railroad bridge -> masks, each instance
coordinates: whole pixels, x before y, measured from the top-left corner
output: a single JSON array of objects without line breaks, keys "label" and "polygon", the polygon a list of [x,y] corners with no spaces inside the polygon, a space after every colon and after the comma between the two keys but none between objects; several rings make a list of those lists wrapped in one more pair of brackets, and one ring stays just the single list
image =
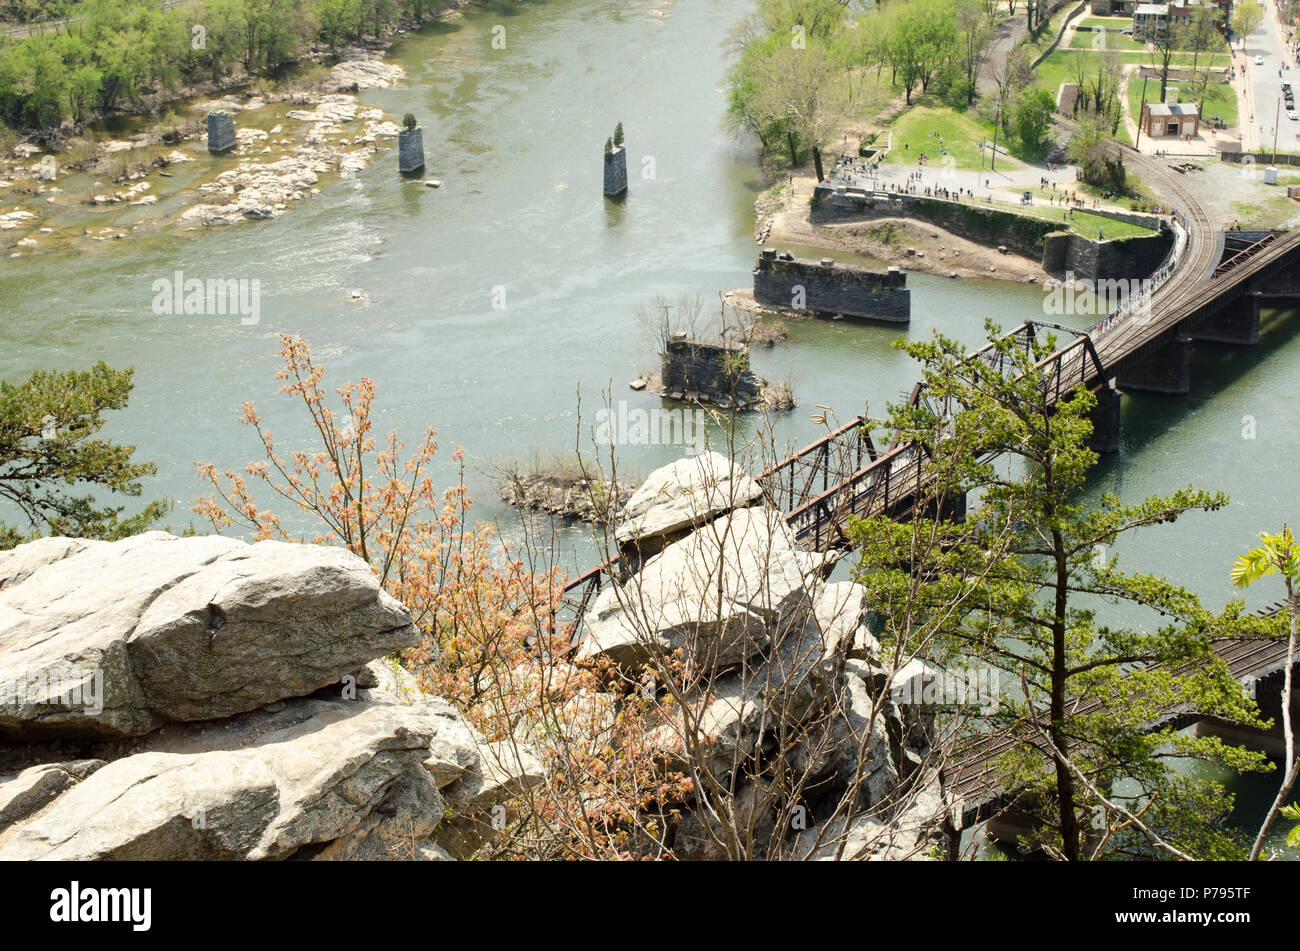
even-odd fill
[{"label": "railroad bridge", "polygon": [[[1197,342],[1245,346],[1258,343],[1261,308],[1280,301],[1300,301],[1300,232],[1219,232],[1183,174],[1176,174],[1164,163],[1127,148],[1125,161],[1165,195],[1172,207],[1171,224],[1176,239],[1166,259],[1135,297],[1088,329],[1070,329],[1039,320],[1027,321],[1007,334],[1029,353],[1042,334],[1057,334],[1058,347],[1039,362],[1051,400],[1067,397],[1080,383],[1096,395],[1093,447],[1102,453],[1118,449],[1120,425],[1120,389],[1185,395],[1190,389],[1191,351]],[[765,470],[757,477],[770,503],[781,511],[800,545],[817,552],[847,547],[846,528],[851,516],[908,517],[927,492],[926,452],[917,444],[874,445],[866,418],[860,416]],[[957,828],[1006,804],[1005,792],[990,786],[1001,740],[977,744],[945,772],[959,806],[950,821]],[[1280,692],[1285,642],[1232,640],[1216,643],[1216,652],[1245,685]],[[589,603],[618,570],[617,561],[592,568],[566,585],[563,601],[572,615],[575,635]],[[1183,726],[1204,720],[1193,710],[1168,711],[1150,727]],[[967,356],[999,363],[1007,358],[991,343]],[[964,498],[949,502],[949,515],[964,515]],[[913,404],[928,397],[919,382],[908,397]],[[1219,723],[1218,729],[1230,732],[1236,727]]]}]

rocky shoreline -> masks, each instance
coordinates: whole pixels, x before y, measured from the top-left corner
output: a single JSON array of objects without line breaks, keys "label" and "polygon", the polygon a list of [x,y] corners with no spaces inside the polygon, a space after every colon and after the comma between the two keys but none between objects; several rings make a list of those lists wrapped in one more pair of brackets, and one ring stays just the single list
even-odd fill
[{"label": "rocky shoreline", "polygon": [[[277,218],[296,202],[318,194],[326,180],[351,180],[397,137],[398,126],[379,110],[358,104],[356,92],[395,85],[406,76],[401,67],[382,60],[392,38],[431,20],[452,18],[473,0],[446,0],[418,22],[404,22],[381,38],[335,53],[320,48],[309,52],[307,62],[339,57],[323,80],[309,79],[280,92],[266,92],[255,76],[230,81],[249,88],[190,105],[190,117],[121,139],[107,139],[94,143],[73,138],[69,129],[50,130],[42,139],[63,146],[53,154],[29,140],[16,144],[10,157],[0,157],[0,233],[14,232],[7,248],[10,257],[75,246],[79,241],[121,240],[141,229],[171,227],[186,230]],[[236,166],[177,190],[167,185],[178,164],[205,160],[206,132],[201,119],[208,111],[223,110],[235,116],[254,116],[272,106],[296,105],[268,130],[249,126],[237,129]],[[193,189],[198,197],[180,211],[112,226],[85,224],[78,234],[54,226],[42,209],[49,204],[64,210],[79,203],[98,208],[150,206]],[[83,171],[94,179],[84,200],[71,200],[60,182]],[[159,99],[151,108],[166,110],[169,102]]]}]

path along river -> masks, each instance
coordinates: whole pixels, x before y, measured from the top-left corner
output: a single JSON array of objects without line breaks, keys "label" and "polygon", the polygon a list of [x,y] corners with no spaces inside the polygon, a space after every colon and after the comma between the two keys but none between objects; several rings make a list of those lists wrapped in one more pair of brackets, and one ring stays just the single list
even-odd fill
[{"label": "path along river", "polygon": [[[84,366],[97,359],[137,369],[131,403],[109,430],[160,466],[146,493],[178,500],[173,525],[184,525],[199,485],[192,471],[196,458],[235,468],[259,454],[252,432],[236,423],[243,399],[253,399],[283,448],[308,447],[302,415],[276,392],[277,334],[305,334],[334,384],[369,375],[379,388],[380,432],[395,427],[412,443],[429,423],[440,431],[439,482],[454,478],[450,446],[466,447],[477,514],[512,534],[516,516],[497,501],[489,462],[573,448],[580,390],[588,423],[604,389],[636,410],[661,406],[658,396],[628,390],[626,382],[654,365],[654,341],[636,312],[661,296],[716,295],[749,284],[756,255],[752,205],[764,186],[754,149],[724,132],[726,57],[719,40],[750,8],[749,0],[510,0],[473,5],[462,19],[401,38],[389,56],[409,72],[405,85],[361,94],[391,116],[416,113],[424,128],[429,175],[444,181],[439,191],[401,182],[394,152],[384,152],[352,182],[335,182],[276,220],[177,235],[157,228],[87,248],[0,259],[0,378],[17,381],[35,368]],[[1217,607],[1231,597],[1228,566],[1265,529],[1296,521],[1297,465],[1300,460],[1300,322],[1275,313],[1256,348],[1202,347],[1197,354],[1190,397],[1125,396],[1123,451],[1103,461],[1093,483],[1128,500],[1190,484],[1228,491],[1233,505],[1124,542],[1124,563],[1174,577]],[[754,355],[758,372],[791,380],[800,406],[772,427],[778,449],[808,442],[821,432],[808,418],[823,403],[848,420],[869,400],[876,413],[910,387],[916,367],[891,348],[896,329],[831,322],[789,322],[789,341]],[[1030,285],[959,281],[913,274],[912,338],[937,330],[976,343],[986,316],[1008,327],[1043,313],[1043,290]],[[244,326],[237,316],[156,316],[153,282],[180,269],[189,277],[260,280],[261,322]],[[601,199],[601,145],[619,120],[626,128],[632,189],[622,205]],[[626,446],[619,463],[641,473],[681,455],[680,446]],[[592,549],[580,532],[565,535],[574,565],[586,567]],[[1273,779],[1240,790],[1262,800]]]}]

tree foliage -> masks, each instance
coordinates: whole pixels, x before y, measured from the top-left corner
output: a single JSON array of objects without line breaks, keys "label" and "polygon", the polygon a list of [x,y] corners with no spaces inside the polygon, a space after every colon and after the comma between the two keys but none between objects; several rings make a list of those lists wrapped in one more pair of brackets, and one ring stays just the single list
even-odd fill
[{"label": "tree foliage", "polygon": [[121,445],[97,436],[105,425],[104,412],[124,408],[132,387],[132,370],[115,370],[101,361],[85,371],[38,371],[20,385],[0,381],[0,499],[17,510],[24,524],[17,526],[0,524],[0,549],[9,547],[39,533],[111,539],[139,532],[163,515],[167,507],[161,502],[151,502],[135,515],[122,517],[125,506],[101,503],[87,488],[98,487],[123,496],[138,497],[143,493],[140,479],[157,471],[154,464],[133,461],[134,446]]},{"label": "tree foliage", "polygon": [[381,33],[404,15],[422,17],[428,10],[428,0],[205,0],[168,8],[138,0],[79,0],[62,10],[70,19],[66,26],[46,29],[15,40],[0,36],[0,120],[14,127],[46,128],[68,118],[78,121],[131,102],[148,89],[178,90],[182,85],[203,80],[219,80],[244,73],[276,73],[295,60],[308,45],[321,39],[332,47]]},{"label": "tree foliage", "polygon": [[1239,601],[1217,615],[1205,609],[1195,595],[1161,577],[1121,569],[1113,546],[1126,534],[1226,505],[1226,497],[1189,488],[1127,504],[1109,493],[1090,505],[1079,498],[1098,456],[1087,447],[1096,397],[1082,388],[1053,401],[1054,381],[1043,361],[1057,346],[1052,337],[1027,347],[990,324],[986,329],[994,347],[987,360],[967,360],[965,347],[947,338],[899,344],[925,367],[925,399],[895,410],[890,423],[902,442],[922,446],[935,477],[925,504],[936,512],[955,496],[969,494],[976,506],[963,523],[934,519],[910,526],[881,517],[862,521],[853,530],[862,555],[857,574],[887,619],[890,640],[929,645],[935,662],[993,665],[1007,690],[980,738],[1007,736],[1012,742],[992,763],[1002,787],[1020,792],[1019,804],[1036,824],[1022,844],[1065,859],[1120,857],[1223,857],[1241,855],[1245,846],[1223,823],[1233,801],[1221,786],[1169,770],[1171,757],[1199,758],[1241,769],[1260,768],[1263,759],[1207,737],[1189,737],[1161,724],[1163,711],[1185,707],[1257,724],[1257,714],[1212,648],[1213,638],[1261,632],[1267,622],[1242,617]]}]

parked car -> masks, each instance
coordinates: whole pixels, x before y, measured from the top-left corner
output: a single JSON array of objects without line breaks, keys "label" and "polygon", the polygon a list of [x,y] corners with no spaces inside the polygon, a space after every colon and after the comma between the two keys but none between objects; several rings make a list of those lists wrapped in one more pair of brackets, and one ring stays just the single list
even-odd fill
[{"label": "parked car", "polygon": [[1300,113],[1298,113],[1293,109],[1289,110],[1287,114],[1289,119],[1293,121],[1300,121]]}]

